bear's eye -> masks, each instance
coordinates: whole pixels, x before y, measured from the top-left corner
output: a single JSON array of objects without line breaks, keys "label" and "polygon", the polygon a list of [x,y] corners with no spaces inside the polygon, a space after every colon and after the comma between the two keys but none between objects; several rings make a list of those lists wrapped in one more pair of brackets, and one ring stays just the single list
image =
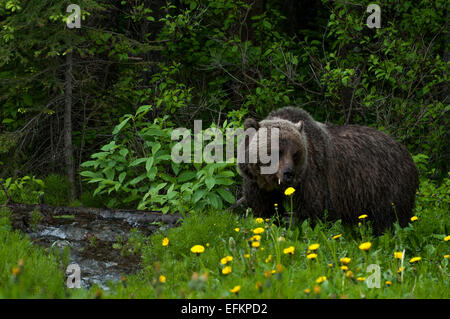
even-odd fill
[{"label": "bear's eye", "polygon": [[298,152],[294,153],[293,157],[294,161],[298,161],[300,158],[300,154],[301,153]]}]

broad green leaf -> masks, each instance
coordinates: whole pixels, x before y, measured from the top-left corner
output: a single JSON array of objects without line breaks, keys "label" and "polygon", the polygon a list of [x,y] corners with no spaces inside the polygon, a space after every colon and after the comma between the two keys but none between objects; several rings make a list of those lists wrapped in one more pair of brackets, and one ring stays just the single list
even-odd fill
[{"label": "broad green leaf", "polygon": [[205,179],[205,183],[208,189],[209,190],[210,190],[214,187],[216,183],[216,179],[213,177],[209,177]]},{"label": "broad green leaf", "polygon": [[141,175],[135,178],[129,182],[130,185],[134,185],[138,183],[147,177],[145,176],[147,175],[142,174],[144,175]]},{"label": "broad green leaf", "polygon": [[128,122],[132,117],[130,117],[132,116],[128,114],[124,116],[128,117],[125,119],[119,124],[115,127],[112,133],[114,135],[118,134],[122,129]]},{"label": "broad green leaf", "polygon": [[146,166],[145,167],[147,172],[149,172],[153,165],[154,159],[153,157],[149,157],[146,162]]},{"label": "broad green leaf", "polygon": [[146,162],[147,158],[141,158],[137,159],[132,162],[131,162],[129,166],[132,167],[136,166],[144,162]]},{"label": "broad green leaf", "polygon": [[118,180],[121,185],[126,176],[126,172],[122,172],[119,176]]},{"label": "broad green leaf", "polygon": [[195,178],[196,174],[196,172],[188,171],[184,171],[179,175],[177,179],[178,183],[182,183],[184,182],[192,179]]},{"label": "broad green leaf", "polygon": [[231,204],[233,204],[235,202],[235,198],[234,197],[231,193],[226,190],[222,188],[218,188],[217,191],[224,200]]}]

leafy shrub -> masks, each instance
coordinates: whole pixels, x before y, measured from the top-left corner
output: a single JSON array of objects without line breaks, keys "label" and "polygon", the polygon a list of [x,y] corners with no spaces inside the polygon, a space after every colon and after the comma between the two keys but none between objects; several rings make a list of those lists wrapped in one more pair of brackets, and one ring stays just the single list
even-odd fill
[{"label": "leafy shrub", "polygon": [[[28,176],[25,176],[20,178],[14,179],[14,180],[10,177],[2,181],[10,196],[13,201],[23,203],[27,203],[32,204],[39,203],[40,195],[44,194],[44,189],[45,185],[43,181],[37,178]],[[0,203],[6,201],[6,196],[4,193],[3,188],[0,192]]]},{"label": "leafy shrub", "polygon": [[94,183],[98,185],[93,194],[107,194],[110,199],[107,204],[108,207],[127,206],[135,206],[139,209],[147,209],[158,210],[166,213],[170,211],[183,213],[191,209],[201,209],[208,206],[220,209],[224,207],[224,202],[233,203],[234,199],[227,187],[233,184],[234,171],[229,166],[235,167],[232,163],[210,163],[204,164],[176,163],[172,161],[171,151],[175,143],[171,138],[173,128],[167,117],[149,122],[145,120],[144,115],[151,109],[150,105],[139,108],[135,115],[126,115],[113,131],[114,139],[102,147],[100,152],[93,154],[90,161],[84,162],[81,166],[85,169],[80,173],[88,183]]}]

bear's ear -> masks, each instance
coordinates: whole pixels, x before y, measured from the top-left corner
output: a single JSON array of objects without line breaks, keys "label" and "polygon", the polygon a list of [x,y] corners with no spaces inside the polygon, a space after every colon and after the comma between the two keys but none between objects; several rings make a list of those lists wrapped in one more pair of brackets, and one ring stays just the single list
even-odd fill
[{"label": "bear's ear", "polygon": [[244,128],[245,130],[249,128],[253,128],[257,130],[258,130],[259,126],[259,124],[256,120],[252,118],[249,118],[245,120],[244,124]]},{"label": "bear's ear", "polygon": [[300,122],[295,123],[296,128],[301,132],[303,130],[303,126],[304,126],[303,120],[298,121]]}]

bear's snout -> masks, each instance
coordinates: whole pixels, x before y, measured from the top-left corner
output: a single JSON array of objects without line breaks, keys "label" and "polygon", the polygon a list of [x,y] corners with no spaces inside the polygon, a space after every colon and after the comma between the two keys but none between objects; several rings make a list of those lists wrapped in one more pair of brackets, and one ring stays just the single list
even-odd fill
[{"label": "bear's snout", "polygon": [[291,183],[294,179],[295,173],[294,175],[294,170],[291,168],[284,168],[282,172],[283,182],[286,183]]}]

